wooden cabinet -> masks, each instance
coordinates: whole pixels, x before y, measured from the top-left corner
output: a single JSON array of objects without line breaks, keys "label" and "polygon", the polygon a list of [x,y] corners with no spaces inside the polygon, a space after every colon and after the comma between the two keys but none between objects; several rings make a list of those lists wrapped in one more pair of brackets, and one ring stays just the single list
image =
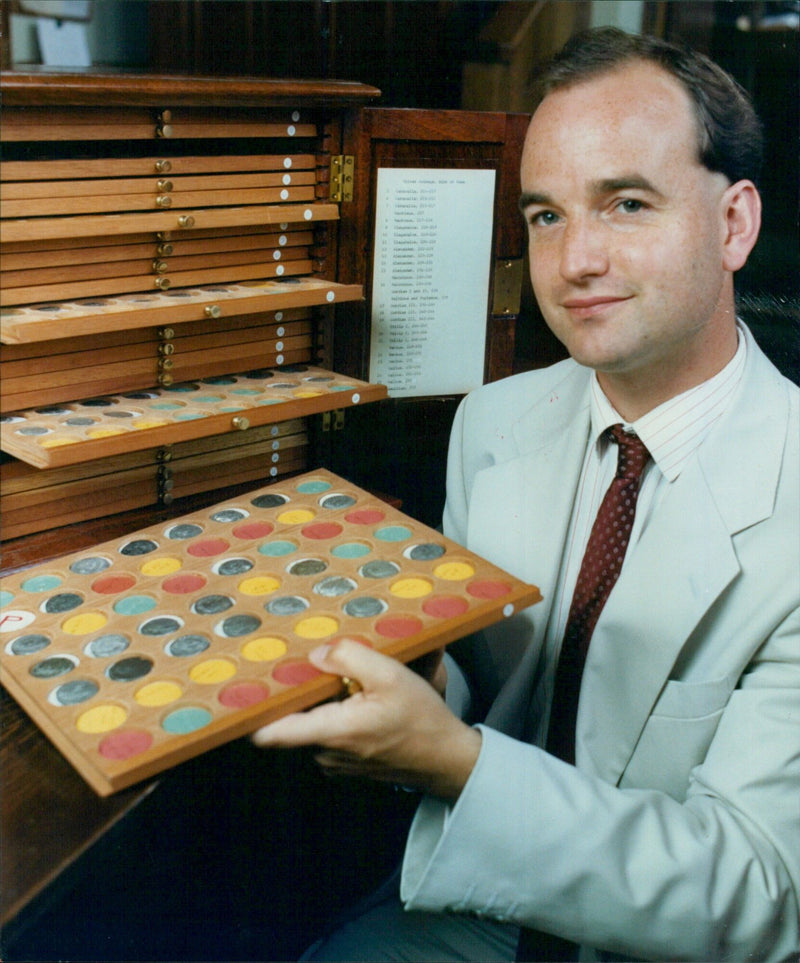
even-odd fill
[{"label": "wooden cabinet", "polygon": [[343,411],[387,398],[386,387],[368,381],[371,258],[376,171],[390,166],[489,169],[496,171],[492,280],[487,301],[486,380],[511,373],[523,236],[516,209],[517,172],[526,117],[515,115],[366,108],[380,91],[355,83],[212,78],[9,73],[3,75],[0,253],[0,295],[3,539],[55,532],[64,526],[128,512],[183,512],[192,500],[330,462],[369,485],[371,441],[386,430],[387,410],[369,406],[357,421],[358,439],[339,445]]}]

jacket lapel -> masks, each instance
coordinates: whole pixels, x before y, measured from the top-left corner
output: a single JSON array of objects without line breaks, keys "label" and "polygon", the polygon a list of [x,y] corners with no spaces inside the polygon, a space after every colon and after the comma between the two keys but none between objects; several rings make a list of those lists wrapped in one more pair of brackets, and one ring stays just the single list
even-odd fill
[{"label": "jacket lapel", "polygon": [[748,334],[748,359],[738,399],[667,492],[632,553],[595,629],[584,673],[579,714],[577,753],[580,767],[616,784],[632,754],[645,723],[686,642],[707,611],[741,570],[734,546],[734,534],[771,516],[786,438],[789,402],[787,389]]},{"label": "jacket lapel", "polygon": [[567,530],[563,520],[570,518],[590,427],[588,386],[589,372],[575,366],[562,382],[521,416],[512,429],[520,456],[487,469],[478,474],[471,499],[481,498],[482,511],[471,515],[480,519],[480,530],[470,531],[470,548],[503,566],[517,576],[538,586],[543,598],[532,610],[517,617],[533,624],[523,628],[512,619],[487,630],[501,676],[509,678],[485,721],[510,735],[523,738],[525,719],[518,706],[529,704],[536,681],[541,647],[558,578]]}]

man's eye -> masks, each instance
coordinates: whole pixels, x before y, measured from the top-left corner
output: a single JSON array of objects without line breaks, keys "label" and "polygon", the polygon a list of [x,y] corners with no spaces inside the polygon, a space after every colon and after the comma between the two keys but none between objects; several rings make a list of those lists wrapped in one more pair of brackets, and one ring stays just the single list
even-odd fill
[{"label": "man's eye", "polygon": [[625,213],[636,213],[644,209],[645,207],[644,203],[638,199],[626,198],[619,202],[618,207],[620,209]]},{"label": "man's eye", "polygon": [[535,213],[529,219],[531,225],[537,225],[546,226],[554,224],[558,222],[559,216],[552,211],[546,210]]}]

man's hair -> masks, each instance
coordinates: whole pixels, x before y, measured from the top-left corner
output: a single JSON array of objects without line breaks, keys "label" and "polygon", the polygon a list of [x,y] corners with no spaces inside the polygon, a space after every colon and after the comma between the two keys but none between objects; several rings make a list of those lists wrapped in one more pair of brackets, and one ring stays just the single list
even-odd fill
[{"label": "man's hair", "polygon": [[692,49],[647,36],[632,35],[611,27],[600,27],[573,36],[545,69],[538,79],[539,103],[548,93],[586,81],[637,61],[653,62],[674,77],[685,89],[692,103],[698,132],[698,158],[709,171],[722,173],[733,183],[742,179],[757,180],[762,163],[763,141],[761,125],[747,94],[733,78],[709,58]]}]

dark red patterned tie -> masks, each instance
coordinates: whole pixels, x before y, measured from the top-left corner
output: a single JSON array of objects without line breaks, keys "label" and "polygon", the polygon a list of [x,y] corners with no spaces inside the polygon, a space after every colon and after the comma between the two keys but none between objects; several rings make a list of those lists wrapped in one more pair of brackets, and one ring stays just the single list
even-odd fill
[{"label": "dark red patterned tie", "polygon": [[[602,501],[589,538],[574,592],[557,669],[546,750],[569,763],[575,763],[575,734],[581,679],[590,640],[601,611],[619,576],[633,525],[641,475],[649,456],[647,449],[638,437],[624,431],[621,425],[614,425],[604,434],[618,444],[618,461],[616,474]],[[522,928],[516,960],[577,960],[578,946],[556,936]]]},{"label": "dark red patterned tie", "polygon": [[589,537],[574,592],[556,675],[547,744],[547,750],[562,759],[575,764],[575,732],[581,679],[592,633],[608,597],[619,576],[633,525],[641,475],[649,456],[647,449],[638,436],[626,432],[617,424],[606,430],[606,436],[618,444],[618,460],[616,474],[603,499]]}]

